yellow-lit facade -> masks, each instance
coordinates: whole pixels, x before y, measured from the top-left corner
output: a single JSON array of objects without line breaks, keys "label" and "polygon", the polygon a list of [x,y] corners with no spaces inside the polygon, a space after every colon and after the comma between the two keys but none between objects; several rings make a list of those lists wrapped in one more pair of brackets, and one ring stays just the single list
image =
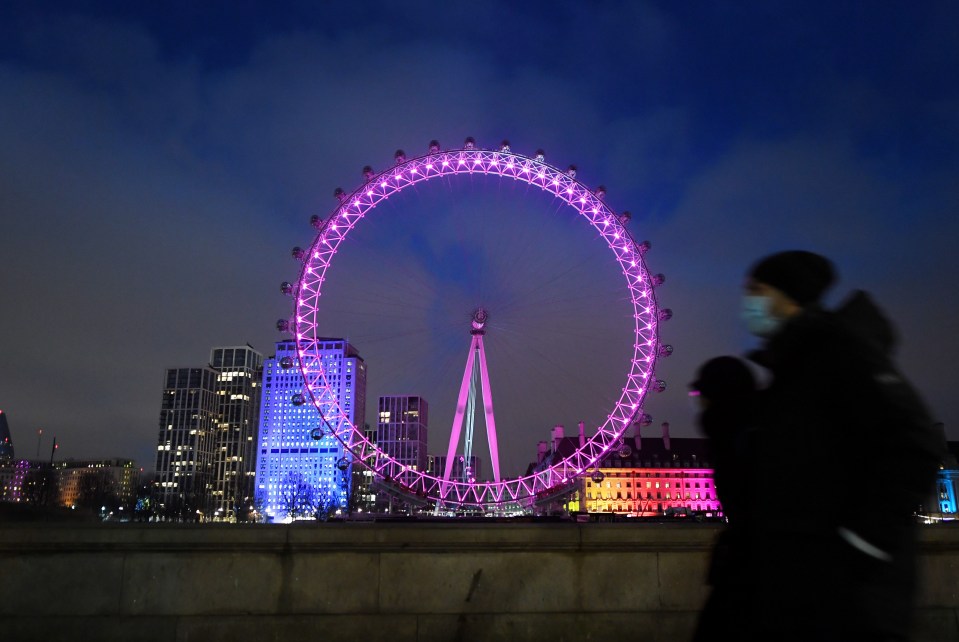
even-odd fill
[{"label": "yellow-lit facade", "polygon": [[594,473],[581,479],[582,510],[591,513],[613,513],[639,517],[647,517],[661,515],[672,509],[711,513],[721,512],[721,505],[717,497],[712,468],[621,467],[599,468],[601,476]]}]

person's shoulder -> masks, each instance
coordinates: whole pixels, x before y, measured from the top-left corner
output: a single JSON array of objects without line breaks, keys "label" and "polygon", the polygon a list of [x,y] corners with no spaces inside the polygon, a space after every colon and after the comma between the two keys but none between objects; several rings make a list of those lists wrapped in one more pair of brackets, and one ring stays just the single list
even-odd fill
[{"label": "person's shoulder", "polygon": [[835,323],[839,325],[859,342],[863,344],[863,348],[887,356],[891,356],[895,349],[898,342],[898,334],[892,321],[867,292],[860,290],[855,290],[840,304],[832,314]]}]

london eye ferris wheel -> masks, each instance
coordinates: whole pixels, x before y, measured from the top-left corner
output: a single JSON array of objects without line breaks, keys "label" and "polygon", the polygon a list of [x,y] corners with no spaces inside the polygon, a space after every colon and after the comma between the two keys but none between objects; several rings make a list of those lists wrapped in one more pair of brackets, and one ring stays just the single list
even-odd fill
[{"label": "london eye ferris wheel", "polygon": [[[625,433],[633,424],[648,425],[651,419],[643,407],[648,392],[665,390],[665,382],[655,377],[656,360],[673,352],[671,346],[659,342],[658,324],[672,315],[657,305],[655,290],[665,277],[649,272],[644,257],[651,244],[636,241],[627,227],[628,212],[617,214],[607,205],[605,188],[591,189],[578,180],[575,166],[562,170],[548,163],[540,150],[531,157],[512,151],[507,141],[494,149],[482,149],[469,137],[460,148],[442,150],[438,142],[431,142],[426,154],[411,158],[397,150],[392,167],[378,173],[365,166],[363,184],[351,191],[336,189],[337,205],[327,218],[312,217],[316,235],[309,248],[294,248],[292,255],[303,263],[296,283],[283,283],[282,290],[293,297],[293,317],[277,323],[280,330],[291,333],[297,346],[298,364],[305,383],[305,393],[319,413],[324,431],[334,436],[357,461],[370,467],[376,477],[406,495],[452,507],[478,507],[522,503],[568,485],[574,477],[595,473],[598,463],[611,451],[622,448]],[[321,351],[329,271],[344,243],[362,221],[389,198],[427,182],[445,182],[454,194],[462,178],[479,175],[503,182],[520,182],[552,197],[587,222],[621,274],[617,288],[629,311],[622,320],[631,330],[631,352],[619,389],[610,393],[611,403],[591,435],[568,455],[514,477],[500,475],[489,379],[497,374],[487,372],[483,340],[488,320],[497,313],[480,305],[470,310],[472,325],[462,330],[472,338],[458,397],[445,470],[432,472],[416,469],[386,453],[365,433],[361,418],[354,423],[340,404],[340,395],[322,367]],[[492,480],[450,475],[451,460],[459,442],[460,426],[465,419],[467,456],[472,444],[472,423],[478,380],[481,385],[491,459],[495,471]]]}]

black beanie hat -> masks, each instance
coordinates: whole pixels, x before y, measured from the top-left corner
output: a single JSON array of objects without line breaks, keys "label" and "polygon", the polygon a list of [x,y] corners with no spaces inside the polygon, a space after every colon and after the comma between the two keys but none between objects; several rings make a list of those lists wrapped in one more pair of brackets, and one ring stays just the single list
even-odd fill
[{"label": "black beanie hat", "polygon": [[818,302],[822,295],[834,282],[836,275],[831,261],[823,256],[803,250],[793,250],[773,254],[758,261],[749,272],[749,276],[754,280],[776,288],[804,307],[811,303]]}]

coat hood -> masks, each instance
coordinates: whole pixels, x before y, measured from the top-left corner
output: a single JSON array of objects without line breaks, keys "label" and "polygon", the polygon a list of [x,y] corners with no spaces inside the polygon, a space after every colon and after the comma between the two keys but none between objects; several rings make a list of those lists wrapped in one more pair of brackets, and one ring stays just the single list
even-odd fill
[{"label": "coat hood", "polygon": [[855,290],[835,311],[835,318],[845,327],[873,348],[887,355],[892,355],[898,343],[898,335],[892,323],[877,305],[869,294],[861,290]]}]

